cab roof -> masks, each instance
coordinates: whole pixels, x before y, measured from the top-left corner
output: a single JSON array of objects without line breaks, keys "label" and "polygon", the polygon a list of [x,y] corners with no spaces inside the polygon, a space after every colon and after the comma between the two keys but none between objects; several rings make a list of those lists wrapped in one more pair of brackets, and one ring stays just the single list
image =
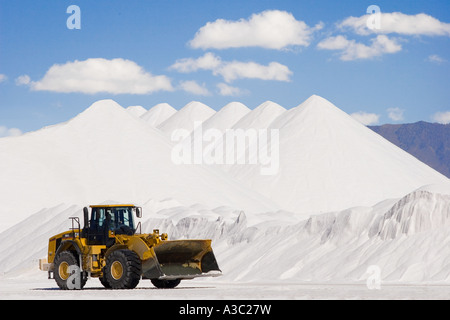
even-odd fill
[{"label": "cab roof", "polygon": [[115,204],[111,205],[91,205],[90,208],[104,208],[121,207],[135,207],[135,205],[131,204]]}]

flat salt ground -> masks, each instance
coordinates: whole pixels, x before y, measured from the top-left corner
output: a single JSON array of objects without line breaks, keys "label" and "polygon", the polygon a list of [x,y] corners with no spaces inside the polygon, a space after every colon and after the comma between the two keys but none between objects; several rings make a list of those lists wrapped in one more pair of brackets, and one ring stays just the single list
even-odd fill
[{"label": "flat salt ground", "polygon": [[46,279],[46,274],[35,278],[7,279],[0,279],[0,300],[18,299],[23,300],[61,300],[87,300],[121,299],[130,300],[257,300],[338,300],[344,299],[373,300],[446,300],[450,299],[450,285],[427,285],[381,284],[381,290],[369,290],[365,284],[321,284],[299,283],[294,284],[286,283],[235,283],[215,281],[196,280],[184,281],[175,289],[157,289],[147,280],[142,280],[135,290],[105,290],[97,279],[90,279],[82,291],[64,291],[59,289],[54,281]]}]

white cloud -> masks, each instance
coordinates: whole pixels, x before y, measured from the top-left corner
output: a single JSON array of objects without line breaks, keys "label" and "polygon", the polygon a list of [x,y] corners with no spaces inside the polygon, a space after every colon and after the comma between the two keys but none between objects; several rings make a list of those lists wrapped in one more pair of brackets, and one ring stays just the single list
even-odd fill
[{"label": "white cloud", "polygon": [[438,123],[443,124],[450,124],[450,111],[445,111],[447,112],[439,112],[435,113],[432,117],[432,120]]},{"label": "white cloud", "polygon": [[0,74],[0,83],[1,83],[7,80],[9,78],[4,74]]},{"label": "white cloud", "polygon": [[41,91],[49,91],[69,93],[74,92],[89,94],[93,94],[102,92],[114,94],[147,94],[162,90],[169,91],[173,90],[170,79],[164,75],[154,76],[146,71],[140,66],[132,61],[120,58],[109,60],[101,58],[92,58],[82,61],[68,62],[64,64],[55,64],[49,69],[41,80],[35,82],[31,80],[30,85],[32,90]]},{"label": "white cloud", "polygon": [[31,81],[30,77],[27,75],[24,75],[17,77],[15,80],[16,85],[29,85]]},{"label": "white cloud", "polygon": [[217,84],[217,87],[220,95],[225,96],[238,96],[247,93],[248,91],[240,89],[241,88],[234,87],[224,83],[221,83]]},{"label": "white cloud", "polygon": [[361,111],[351,114],[352,117],[359,122],[367,126],[370,125],[374,125],[379,123],[380,116],[376,114],[372,113],[368,113]]},{"label": "white cloud", "polygon": [[198,82],[191,80],[193,81],[181,81],[180,83],[180,87],[182,90],[192,94],[205,96],[210,95],[210,93],[206,87],[205,84],[201,85],[197,83]]},{"label": "white cloud", "polygon": [[360,35],[366,35],[374,33],[385,34],[395,33],[403,35],[445,36],[450,36],[450,23],[444,23],[433,17],[423,13],[413,15],[409,15],[398,12],[391,13],[380,13],[380,28],[375,28],[369,29],[367,26],[367,22],[371,15],[366,15],[359,17],[351,17],[347,18],[342,22],[337,25],[342,29],[350,29]]},{"label": "white cloud", "polygon": [[292,73],[287,66],[281,64],[276,62],[272,62],[266,66],[253,62],[244,62],[235,61],[226,63],[222,66],[213,72],[222,76],[226,82],[231,82],[237,79],[254,79],[269,80],[284,81],[288,82]]},{"label": "white cloud", "polygon": [[19,136],[22,135],[22,131],[20,129],[14,128],[8,128],[4,126],[0,126],[0,138],[3,137]]},{"label": "white cloud", "polygon": [[390,39],[385,35],[379,35],[375,38],[371,40],[370,46],[357,42],[354,40],[349,40],[343,35],[330,37],[320,42],[317,46],[319,49],[328,50],[336,50],[341,51],[340,59],[344,61],[350,61],[360,59],[370,59],[386,54],[390,54],[398,52],[402,50],[402,46],[394,39]]},{"label": "white cloud", "polygon": [[290,81],[290,76],[292,75],[292,71],[286,66],[276,62],[272,62],[265,66],[252,61],[248,62],[233,61],[229,62],[220,60],[221,58],[211,53],[207,53],[201,57],[196,59],[188,58],[178,60],[171,66],[169,68],[183,73],[187,73],[202,70],[208,70],[212,71],[214,75],[219,75],[223,77],[226,82],[231,82],[237,79],[256,79],[282,81]]},{"label": "white cloud", "polygon": [[396,121],[400,121],[404,120],[404,109],[396,108],[387,108],[388,116],[391,120]]},{"label": "white cloud", "polygon": [[322,28],[323,24],[319,24],[314,27],[309,27],[305,22],[296,20],[294,16],[289,12],[276,10],[268,10],[257,14],[253,14],[249,19],[242,19],[235,21],[220,19],[213,22],[209,22],[204,26],[199,29],[194,38],[189,43],[192,48],[199,48],[206,49],[211,48],[218,49],[222,49],[244,47],[260,47],[279,50],[292,46],[309,46],[313,32]]},{"label": "white cloud", "polygon": [[[450,36],[450,23],[442,22],[432,16],[422,13],[414,15],[410,15],[399,12],[385,13],[381,13],[370,14],[357,17],[349,17],[338,23],[337,28],[341,31],[350,31],[363,36],[372,35],[376,34],[376,38],[371,39],[372,44],[368,45],[352,40],[348,40],[345,35],[332,36],[320,42],[317,47],[320,49],[335,50],[340,50],[341,54],[340,59],[347,61],[361,59],[369,59],[380,56],[384,54],[391,54],[401,51],[402,47],[399,42],[407,40],[389,37],[386,35],[393,34],[404,36]],[[445,60],[436,55],[430,55],[426,61],[437,63],[441,63]],[[372,23],[376,20],[376,24]]]},{"label": "white cloud", "polygon": [[[340,35],[338,36],[330,37],[324,40],[323,40],[317,45],[319,49],[334,50],[344,50],[349,47],[352,42],[352,41],[348,40],[345,36]],[[355,42],[354,40],[353,43]]]},{"label": "white cloud", "polygon": [[221,58],[209,52],[202,56],[196,59],[188,58],[181,59],[176,61],[173,65],[168,68],[174,70],[184,73],[188,73],[200,70],[213,70],[219,67],[222,63]]},{"label": "white cloud", "polygon": [[447,62],[447,60],[443,58],[436,54],[432,54],[434,55],[430,55],[427,59],[427,61],[434,63],[441,64],[445,62]]}]

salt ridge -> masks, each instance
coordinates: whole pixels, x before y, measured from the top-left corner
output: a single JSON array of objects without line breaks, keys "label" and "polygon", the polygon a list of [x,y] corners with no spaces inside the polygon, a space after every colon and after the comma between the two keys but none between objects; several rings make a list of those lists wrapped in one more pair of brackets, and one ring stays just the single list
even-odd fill
[{"label": "salt ridge", "polygon": [[32,213],[44,207],[54,206],[60,203],[95,203],[112,200],[141,203],[149,198],[160,199],[171,197],[183,203],[197,202],[215,206],[227,204],[252,210],[261,210],[277,208],[271,201],[244,187],[223,173],[207,167],[193,166],[177,166],[171,159],[172,143],[163,133],[131,115],[123,108],[112,100],[104,100],[95,103],[76,117],[65,123],[46,128],[14,139],[0,139],[0,149],[3,155],[0,159],[0,175],[2,183],[0,198],[2,205],[0,216],[0,226],[16,223]]},{"label": "salt ridge", "polygon": [[[170,152],[173,145],[165,133],[136,118],[111,99],[99,101],[78,116],[66,122],[12,139],[0,139],[0,173],[3,184],[0,195],[2,205],[1,222],[12,217],[12,222],[24,221],[0,233],[0,271],[12,276],[22,274],[24,269],[38,272],[36,259],[45,257],[48,237],[69,228],[68,216],[81,216],[81,206],[113,200],[141,204],[144,208],[143,232],[159,228],[174,238],[213,238],[216,257],[224,273],[223,281],[268,281],[363,282],[368,278],[367,269],[373,265],[380,267],[383,282],[450,282],[450,233],[450,185],[449,180],[355,121],[328,101],[318,96],[313,96],[297,107],[287,110],[269,101],[245,115],[232,126],[280,129],[280,173],[272,177],[261,177],[257,167],[243,165],[233,167],[229,172],[234,178],[214,168],[193,166],[189,168],[171,165]],[[184,112],[178,111],[165,120],[171,126],[188,128],[197,116],[207,122],[216,112],[207,106],[193,102]],[[24,234],[34,234],[34,243],[17,247]]]},{"label": "salt ridge", "polygon": [[161,103],[156,105],[149,109],[146,113],[141,115],[140,118],[146,122],[153,127],[158,127],[161,123],[165,121],[172,116],[177,112],[177,110],[173,108],[173,107],[166,103]]},{"label": "salt ridge", "polygon": [[280,169],[277,174],[270,176],[261,176],[259,165],[235,165],[228,169],[229,174],[249,187],[269,197],[286,210],[302,213],[316,213],[340,210],[355,206],[370,206],[385,199],[400,197],[424,185],[449,182],[447,178],[359,123],[324,98],[313,96],[299,106],[281,114],[270,124],[269,129],[279,130],[280,140]]},{"label": "salt ridge", "polygon": [[[233,208],[219,207],[211,209],[199,204],[186,207],[172,201],[150,201],[143,207],[144,217],[141,221],[143,232],[149,232],[155,228],[168,232],[170,239],[203,238],[212,238],[216,257],[224,275],[218,281],[233,282],[272,282],[278,285],[283,282],[348,283],[365,283],[369,276],[369,267],[376,266],[380,269],[382,285],[386,283],[429,283],[450,284],[450,266],[447,261],[450,254],[450,234],[448,230],[450,223],[450,194],[437,194],[426,191],[415,191],[402,198],[382,202],[372,207],[358,207],[336,212],[317,215],[298,221],[294,220],[283,222],[278,221],[274,215],[253,215]],[[70,223],[69,216],[81,216],[82,206],[61,205],[56,207],[42,210],[23,221],[20,226],[23,232],[36,235],[32,244],[28,243],[17,250],[16,244],[21,242],[22,234],[17,233],[15,227],[0,234],[0,273],[13,278],[29,271],[36,276],[43,273],[37,269],[37,260],[46,255],[48,237],[66,230]]]},{"label": "salt ridge", "polygon": [[158,126],[159,129],[169,136],[177,129],[183,129],[192,132],[194,129],[195,122],[203,122],[213,116],[216,112],[212,109],[204,104],[199,102],[194,101],[189,103],[176,113]]}]

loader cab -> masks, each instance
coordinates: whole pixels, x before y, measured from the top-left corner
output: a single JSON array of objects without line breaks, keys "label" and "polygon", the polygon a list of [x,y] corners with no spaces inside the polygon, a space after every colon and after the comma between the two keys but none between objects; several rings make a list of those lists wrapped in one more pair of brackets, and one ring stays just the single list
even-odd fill
[{"label": "loader cab", "polygon": [[113,235],[132,235],[135,233],[134,214],[136,214],[139,218],[141,214],[140,209],[132,205],[107,205],[103,206],[91,206],[91,211],[90,216],[88,209],[84,207],[84,212],[85,226],[83,230],[83,237],[86,238],[89,245],[105,245],[109,246],[115,243]]}]

